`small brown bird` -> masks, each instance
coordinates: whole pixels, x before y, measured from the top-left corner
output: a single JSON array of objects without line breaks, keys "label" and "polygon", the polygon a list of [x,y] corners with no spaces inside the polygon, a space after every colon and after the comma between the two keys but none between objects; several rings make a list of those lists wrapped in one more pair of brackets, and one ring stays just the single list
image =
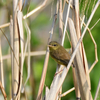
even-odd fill
[{"label": "small brown bird", "polygon": [[51,41],[48,46],[49,46],[50,54],[53,59],[59,64],[62,65],[67,66],[70,59],[71,58],[69,54],[65,49],[64,47],[59,44],[59,43],[55,41]]}]

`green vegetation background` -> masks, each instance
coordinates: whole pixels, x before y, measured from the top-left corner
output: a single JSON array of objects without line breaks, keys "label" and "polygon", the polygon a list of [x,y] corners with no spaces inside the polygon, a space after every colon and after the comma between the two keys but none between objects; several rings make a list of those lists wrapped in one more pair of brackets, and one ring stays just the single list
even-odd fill
[{"label": "green vegetation background", "polygon": [[[46,8],[39,12],[32,15],[31,17],[27,18],[27,20],[29,27],[31,31],[31,51],[37,51],[46,50],[48,38],[49,38],[49,32],[51,29],[52,24],[52,20],[51,15],[52,17],[55,10],[55,5],[54,3],[52,7],[52,3],[50,3]],[[37,56],[31,57],[31,76],[26,86],[25,87],[26,93],[28,97],[28,100],[35,100],[38,91],[40,79],[41,79],[41,76],[44,63],[45,55],[41,55],[43,56]],[[87,57],[89,66],[91,66],[95,59],[94,45],[90,37],[88,32],[87,32],[84,38],[84,45],[86,52]],[[96,90],[100,77],[100,61],[98,61],[98,62],[93,69],[90,74],[91,84],[91,90],[93,98],[94,98]],[[5,84],[5,88],[8,98],[10,98],[11,77],[11,64],[10,60],[4,60],[3,65],[4,63],[4,70]],[[45,83],[46,86],[50,87],[50,85],[53,79],[56,69],[57,63],[50,57],[48,66],[46,78]],[[5,23],[10,21],[10,16],[12,13],[12,2],[11,0],[8,2],[7,0],[3,0],[5,1],[0,2],[0,9],[1,9],[5,11],[6,9],[7,14],[5,17],[7,18]],[[91,31],[94,38],[97,44],[98,58],[99,60],[100,58],[100,34],[99,36],[100,28],[100,21]],[[73,87],[74,86],[73,82],[72,69],[70,69],[66,78],[64,82],[62,90],[64,92]],[[2,34],[1,36],[2,49],[3,55],[5,55],[9,53],[9,45],[8,45],[6,40]],[[25,15],[27,12],[28,7],[30,6],[29,11],[30,11],[36,8],[38,4],[41,4],[41,2],[35,2],[35,3],[31,1],[29,4],[30,5],[25,6],[23,11],[23,15]],[[100,6],[99,6],[89,26],[90,29],[96,22],[100,17]],[[58,23],[58,19],[54,30],[53,40],[56,40],[56,42],[59,38]],[[75,91],[74,91],[62,98],[62,100],[75,100]],[[27,75],[27,56],[25,61],[24,68],[23,81],[24,83]],[[87,22],[88,19],[91,13],[92,5],[93,5],[93,1],[91,1],[91,5],[90,5],[88,13],[87,13],[85,22]],[[66,35],[64,46],[66,48],[71,48]],[[4,31],[10,42],[10,37],[9,28],[5,28]],[[82,10],[84,6],[84,0],[82,0],[80,7],[80,10]],[[25,38],[27,38],[27,34],[24,27]],[[67,6],[66,8],[65,6],[64,15],[66,15]],[[1,15],[4,12],[0,11],[0,16],[1,18]],[[45,92],[45,87],[44,89],[43,96]],[[84,14],[86,14],[86,10],[85,9]],[[5,43],[5,45],[2,44]],[[80,12],[81,14],[81,11]],[[64,20],[65,22],[65,19]]]}]

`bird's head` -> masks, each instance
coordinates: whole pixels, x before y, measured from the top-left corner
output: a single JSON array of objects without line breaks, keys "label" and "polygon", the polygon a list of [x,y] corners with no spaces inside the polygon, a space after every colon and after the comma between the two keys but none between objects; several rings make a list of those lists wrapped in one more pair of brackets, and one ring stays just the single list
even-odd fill
[{"label": "bird's head", "polygon": [[52,50],[57,50],[60,46],[60,44],[59,43],[55,41],[51,41],[48,46],[49,46],[49,49]]}]

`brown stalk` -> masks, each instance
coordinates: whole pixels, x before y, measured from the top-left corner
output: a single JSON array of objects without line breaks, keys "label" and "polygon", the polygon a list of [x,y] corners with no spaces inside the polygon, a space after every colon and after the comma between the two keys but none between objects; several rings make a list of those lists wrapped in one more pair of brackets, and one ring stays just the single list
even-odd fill
[{"label": "brown stalk", "polygon": [[[89,74],[91,71],[94,67],[98,61],[97,50],[97,46],[95,41],[91,33],[89,28],[87,27],[87,29],[92,40],[94,44],[95,48],[95,60],[90,69],[89,70]],[[92,12],[92,14],[95,13],[96,10],[98,8],[99,4],[100,1],[98,0],[94,10],[95,10],[95,11]],[[87,25],[83,22],[83,24],[86,28]],[[74,6],[70,5],[71,9],[73,9],[73,7]],[[69,5],[69,1],[67,0],[66,0],[66,4],[67,2]],[[82,20],[82,18],[80,17],[81,22]],[[99,21],[98,19],[97,23]],[[94,27],[94,26],[93,25],[93,27]]]},{"label": "brown stalk", "polygon": [[[95,48],[95,60],[90,69],[89,68],[89,73],[90,73],[95,65],[98,61],[97,50],[97,46],[95,41],[93,37],[89,28],[87,28],[87,29],[92,40],[94,44]],[[80,18],[84,26],[86,26],[86,25],[82,19]],[[65,93],[64,93],[65,95],[67,94]],[[81,26],[82,28],[82,25]]]},{"label": "brown stalk", "polygon": [[[71,63],[69,63],[67,67],[68,68],[64,68],[62,74],[61,75],[59,74],[60,75],[57,74],[54,78],[51,85],[50,90],[47,96],[46,100],[54,100],[58,98],[59,97],[57,97],[61,87],[62,87],[62,85],[67,74],[69,70]],[[66,21],[65,24],[63,37],[62,42],[62,46],[64,42],[65,35],[67,24],[67,22],[69,14],[70,9],[70,5],[69,3],[66,17]],[[56,69],[60,71],[60,69],[61,71],[64,66],[62,66],[58,69]],[[63,23],[62,22],[62,24],[63,24]]]},{"label": "brown stalk", "polygon": [[59,6],[58,10],[59,14],[59,42],[61,43],[63,35],[63,24],[62,20],[63,22],[63,18],[62,5],[62,0],[58,0],[59,2]]},{"label": "brown stalk", "polygon": [[4,28],[9,26],[10,24],[10,22],[7,23],[2,25],[0,25],[0,28]]},{"label": "brown stalk", "polygon": [[49,48],[47,46],[47,49],[45,59],[43,70],[40,83],[38,92],[37,99],[35,100],[41,100],[42,98],[42,94],[44,86],[46,74],[47,68],[49,57]]},{"label": "brown stalk", "polygon": [[4,97],[4,100],[7,100],[7,96],[3,86],[2,85],[1,80],[0,83],[0,89]]},{"label": "brown stalk", "polygon": [[[23,58],[22,62],[24,63],[25,56],[27,48],[28,48],[28,54],[27,52],[28,60],[28,68],[27,72],[28,74],[25,82],[24,85],[25,86],[30,76],[30,58],[31,54],[30,49],[30,42],[31,36],[31,32],[26,22],[26,19],[25,22],[25,26],[27,33],[27,39],[25,47],[25,51],[24,49],[23,53],[24,51]],[[24,38],[24,37],[23,36],[23,38]]]},{"label": "brown stalk", "polygon": [[73,76],[74,86],[75,88],[76,98],[80,98],[80,94],[79,87],[77,82],[76,71],[75,73],[75,68],[72,68]]},{"label": "brown stalk", "polygon": [[[92,40],[94,45],[95,51],[95,60],[93,64],[91,66],[89,70],[89,74],[90,73],[98,61],[97,50],[97,45],[95,41],[89,28],[87,28],[87,29]],[[87,24],[83,23],[84,26],[87,26],[85,25]],[[81,17],[80,19],[82,20]]]},{"label": "brown stalk", "polygon": [[[58,12],[59,16],[59,42],[61,43],[62,42],[63,34],[63,24],[62,20],[63,22],[63,18],[62,5],[62,0],[58,0],[59,2]],[[62,88],[61,86],[59,93],[59,96],[62,92]],[[57,66],[58,68],[59,70],[59,65]],[[61,98],[60,98],[57,100],[61,100]],[[57,8],[56,7],[56,9],[57,9]]]},{"label": "brown stalk", "polygon": [[[95,65],[96,65],[96,63],[98,62],[98,56],[97,56],[97,46],[96,43],[91,33],[90,29],[87,27],[87,30],[88,30],[90,36],[93,42],[95,47],[95,60],[90,69],[89,69],[89,73],[91,72]],[[99,3],[100,1],[98,0],[98,1],[95,7],[95,11],[99,5]],[[73,9],[73,6],[71,4],[70,7],[71,7],[71,9]],[[69,1],[68,0],[66,0],[66,3],[68,3],[69,4]],[[86,27],[86,24],[83,22],[83,25]],[[87,67],[86,67],[86,72],[88,73]],[[82,18],[80,17],[80,19],[82,21]],[[88,64],[86,63],[87,60],[85,62],[85,64]],[[92,13],[96,13],[94,11]],[[90,85],[90,89],[91,89],[91,85]],[[97,21],[98,22],[99,20]],[[85,54],[84,57],[85,57]],[[84,52],[85,53],[85,51]],[[94,26],[93,26],[94,27]],[[84,49],[84,48],[83,48]],[[84,59],[85,59],[85,58]],[[87,66],[87,65],[86,65]]]},{"label": "brown stalk", "polygon": [[[73,4],[75,7],[75,9],[73,11],[73,16],[74,14],[73,18],[74,24],[75,22],[76,33],[78,40],[80,37],[80,33],[81,35],[80,31],[80,27],[79,16],[79,5],[77,4],[78,2],[78,0],[76,1],[73,0]],[[73,74],[74,87],[75,87],[76,98],[80,98],[80,94],[79,87],[77,81],[76,73],[74,68],[72,68]],[[72,51],[74,51],[73,46],[72,47]],[[81,44],[80,46],[80,52],[81,50]],[[82,56],[82,51],[81,53],[81,58]],[[76,2],[77,2],[77,3],[76,4]],[[72,45],[73,45],[73,44],[72,43]],[[75,44],[74,43],[74,45],[75,45]],[[75,63],[75,60],[74,61]]]},{"label": "brown stalk", "polygon": [[[42,98],[42,94],[44,86],[46,74],[47,68],[49,57],[49,47],[47,46],[46,54],[44,63],[43,70],[40,83],[38,92],[37,99],[35,100],[41,100]],[[50,34],[50,37],[49,37],[47,45],[48,45],[52,38],[53,32],[55,21],[56,17],[55,19],[55,15],[54,15],[52,27]]]},{"label": "brown stalk", "polygon": [[71,92],[75,90],[75,87],[74,87],[70,89],[64,93],[60,95],[59,96],[59,97],[63,97],[70,93]]},{"label": "brown stalk", "polygon": [[[17,5],[19,0],[13,0],[13,50],[16,58],[18,62],[19,63],[19,34],[18,31],[19,33],[18,29],[17,18],[17,9],[18,5]],[[13,61],[12,70],[12,98],[15,100],[17,100],[16,96],[18,91],[19,85],[19,65],[18,67],[19,64],[17,64],[15,58],[14,60],[14,56],[12,56],[12,63]]]},{"label": "brown stalk", "polygon": [[1,41],[1,37],[0,40],[0,79],[3,87],[4,89],[4,78],[3,67],[4,69],[3,64],[2,54]]},{"label": "brown stalk", "polygon": [[[47,96],[46,100],[53,100],[57,99],[57,96],[59,92],[60,88],[61,88],[67,74],[69,70],[70,66],[68,67],[69,66],[65,67],[64,68],[62,74],[57,74],[54,78],[52,82],[52,84],[50,88],[50,90]],[[61,68],[63,67],[61,66],[59,70],[63,70]],[[69,63],[69,65],[70,65],[70,64]]]},{"label": "brown stalk", "polygon": [[[79,39],[81,35],[81,29],[80,22],[79,9],[79,1],[77,0],[78,1],[73,1],[75,6],[75,10],[74,8],[75,14],[75,24],[74,22],[75,25],[77,38],[79,41]],[[91,89],[90,79],[89,74],[88,65],[85,52],[84,47],[82,41],[81,44],[79,48],[82,60],[82,61],[86,75],[87,79],[90,89]],[[79,89],[78,92],[79,94]],[[76,94],[77,94],[77,93],[76,92]],[[79,95],[80,97],[80,94]],[[79,97],[78,96],[78,98],[79,98]]]},{"label": "brown stalk", "polygon": [[[18,31],[19,45],[19,49],[21,45],[21,59],[20,63],[21,63],[19,68],[19,72],[18,77],[19,77],[18,82],[19,83],[18,86],[17,93],[15,99],[18,100],[20,99],[20,95],[22,83],[23,67],[24,60],[23,56],[24,46],[24,44],[22,40],[24,40],[23,26],[22,21],[22,11],[21,13],[22,5],[22,0],[19,0],[18,3],[17,8],[18,8],[16,16],[17,25]],[[18,53],[18,58],[19,56],[19,51],[17,51]],[[21,39],[20,40],[20,38],[21,38]]]},{"label": "brown stalk", "polygon": [[46,5],[47,0],[43,0],[45,1],[39,6],[24,16],[23,19],[25,19],[32,15],[33,14],[38,11]]},{"label": "brown stalk", "polygon": [[[74,62],[76,66],[75,72],[76,71],[77,82],[78,82],[80,92],[81,96],[81,99],[84,100],[93,100],[91,95],[88,83],[86,77],[84,69],[82,62],[80,51],[79,48],[77,52],[76,51],[75,62]],[[74,51],[74,53],[76,49],[76,45],[78,42],[75,29],[74,26],[73,22],[69,17],[69,27],[70,33],[72,44]]]},{"label": "brown stalk", "polygon": [[[33,10],[29,12],[29,13],[24,16],[23,15],[23,19],[25,19],[29,17],[36,12],[40,10],[42,9],[40,8],[43,8],[46,4],[47,0],[43,0],[45,1],[39,6]],[[0,28],[8,27],[10,24],[10,22],[7,23],[2,25],[0,25]],[[19,1],[20,0],[18,0],[18,1]]]}]

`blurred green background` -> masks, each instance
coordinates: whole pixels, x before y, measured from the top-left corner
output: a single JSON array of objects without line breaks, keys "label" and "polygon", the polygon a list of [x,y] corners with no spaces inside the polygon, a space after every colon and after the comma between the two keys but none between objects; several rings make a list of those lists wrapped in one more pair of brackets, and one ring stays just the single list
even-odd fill
[{"label": "blurred green background", "polygon": [[[48,38],[49,38],[49,31],[51,30],[53,19],[53,15],[55,11],[56,1],[57,0],[48,0],[46,6],[42,9],[36,13],[32,15],[28,18],[26,20],[28,24],[31,31],[31,51],[37,51],[46,50]],[[29,80],[26,86],[25,87],[26,94],[28,98],[28,100],[35,100],[37,95],[40,81],[43,67],[44,63],[45,55],[41,55],[43,56],[35,56],[31,57],[31,75]],[[10,15],[12,15],[12,0],[6,1],[8,0],[1,0],[0,5],[0,25],[1,25],[10,21]],[[89,66],[90,67],[95,60],[95,54],[94,49],[95,51],[94,45],[90,37],[88,31],[85,35],[84,40],[83,40]],[[4,67],[5,89],[8,98],[11,98],[11,61],[10,59],[8,60],[4,60],[3,63]],[[90,74],[91,84],[91,90],[93,98],[94,98],[96,90],[100,77],[100,61],[99,61],[98,62],[93,69]],[[86,15],[85,22],[86,23],[92,11],[93,5],[94,4],[95,5],[97,1],[97,0],[91,1],[89,6],[89,0],[80,0],[80,13],[81,17],[84,13]],[[45,83],[46,86],[50,87],[52,81],[56,70],[57,63],[50,57],[49,60],[46,78]],[[26,1],[25,5],[23,9],[23,15],[25,15],[29,12],[34,9],[44,1],[42,0],[29,0],[31,1]],[[95,27],[91,30],[93,36],[97,44],[98,57],[98,61],[99,60],[100,56],[100,34],[99,36],[100,28],[100,22],[97,23]],[[74,86],[72,77],[72,68],[71,68],[68,73],[63,85],[62,90],[64,92],[73,87]],[[9,54],[10,53],[10,49],[8,44],[5,38],[1,32],[0,34],[2,50],[2,54],[5,55]],[[100,6],[99,6],[89,26],[90,29],[96,22],[100,17]],[[52,40],[54,40],[58,41],[59,40],[58,19],[54,28],[54,32]],[[62,98],[62,100],[75,100],[75,91],[74,91]],[[27,57],[26,57],[24,65],[23,81],[24,83],[27,75]],[[3,28],[3,30],[10,42],[10,36],[9,27],[5,27],[7,28]],[[65,48],[70,48],[70,45],[66,34],[64,45]],[[64,14],[63,13],[64,17],[63,22],[65,23],[66,12],[67,10],[67,5],[65,5]],[[27,34],[24,26],[25,39],[26,37],[27,39]],[[43,93],[44,96],[45,91],[45,87]],[[2,94],[0,93],[1,94],[0,96],[2,97]],[[24,93],[22,96],[23,97]]]}]

